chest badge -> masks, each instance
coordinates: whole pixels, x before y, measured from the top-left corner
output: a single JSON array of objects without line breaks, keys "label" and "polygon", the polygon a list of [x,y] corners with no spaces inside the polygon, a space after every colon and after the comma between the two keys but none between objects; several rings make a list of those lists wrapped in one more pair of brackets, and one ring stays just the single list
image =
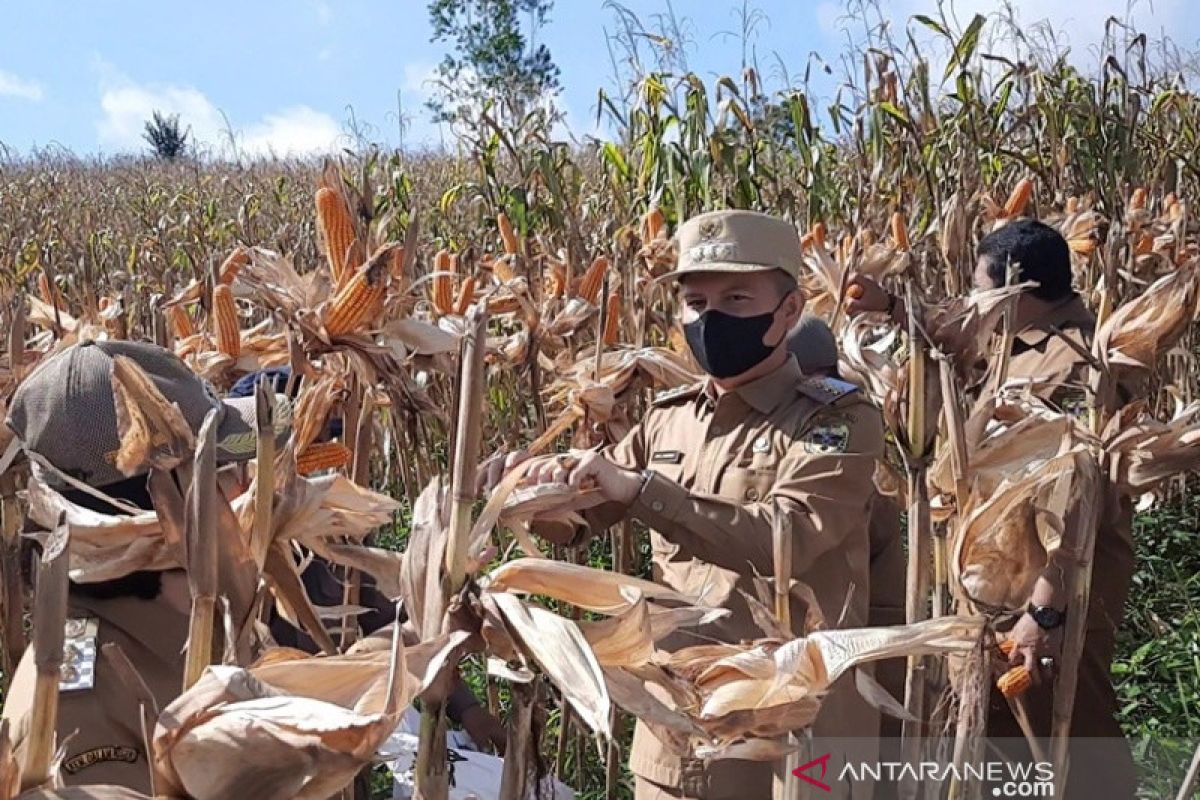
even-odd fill
[{"label": "chest badge", "polygon": [[674,465],[681,464],[683,459],[683,453],[680,451],[655,451],[651,457],[651,463],[660,464],[670,464]]},{"label": "chest badge", "polygon": [[94,688],[97,652],[98,620],[91,618],[84,619],[68,619],[65,625],[63,662],[60,669],[59,689],[63,692],[86,690]]}]

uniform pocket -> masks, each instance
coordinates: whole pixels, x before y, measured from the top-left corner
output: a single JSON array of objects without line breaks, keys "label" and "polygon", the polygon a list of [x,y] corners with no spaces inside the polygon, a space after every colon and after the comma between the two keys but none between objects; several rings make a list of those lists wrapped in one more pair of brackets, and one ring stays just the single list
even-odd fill
[{"label": "uniform pocket", "polygon": [[777,470],[773,468],[760,468],[736,466],[727,470],[722,479],[719,493],[723,497],[736,501],[755,502],[764,500],[768,497],[776,482]]}]

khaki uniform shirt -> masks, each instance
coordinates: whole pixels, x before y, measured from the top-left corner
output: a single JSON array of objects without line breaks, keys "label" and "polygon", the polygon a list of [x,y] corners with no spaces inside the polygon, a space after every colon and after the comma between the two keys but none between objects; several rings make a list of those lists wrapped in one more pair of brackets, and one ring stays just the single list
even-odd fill
[{"label": "khaki uniform shirt", "polygon": [[[740,590],[755,596],[754,575],[773,576],[773,527],[781,514],[791,519],[793,577],[812,588],[828,627],[836,627],[845,608],[842,628],[866,625],[870,590],[868,523],[876,462],[883,450],[881,414],[850,384],[830,379],[803,378],[793,358],[778,371],[718,397],[704,383],[659,396],[640,425],[606,454],[621,467],[650,472],[641,492],[629,509],[603,505],[587,516],[594,532],[628,514],[650,526],[654,579],[712,606],[726,607],[732,614],[706,627],[679,631],[662,644],[667,651],[712,640],[735,642],[763,637]],[[769,796],[773,765],[729,759],[705,763],[672,752],[640,724],[635,733],[630,763],[633,773],[658,785],[675,788],[687,797],[738,798]],[[879,715],[857,695],[852,676],[846,676],[829,692],[813,730],[820,737],[875,737]],[[797,628],[805,618],[806,606],[794,597],[791,616]]]},{"label": "khaki uniform shirt", "polygon": [[[1090,353],[1096,319],[1078,295],[1073,295],[1014,337],[1009,367],[1009,381],[1028,381],[1035,395],[1068,414],[1087,416],[1090,401],[1087,392],[1089,365],[1076,348]],[[1130,501],[1109,491],[1096,538],[1093,565],[1092,594],[1089,602],[1088,629],[1106,631],[1114,636],[1123,615],[1124,606],[1135,564],[1132,540],[1132,507]],[[1136,391],[1136,387],[1122,386],[1118,391],[1122,401],[1128,401]]]},{"label": "khaki uniform shirt", "polygon": [[[188,616],[162,595],[152,601],[131,597],[97,599],[70,592],[63,671],[60,689],[57,734],[58,745],[67,745],[62,771],[66,785],[111,784],[150,794],[149,765],[143,741],[140,702],[99,650],[107,643],[118,644],[148,686],[161,710],[180,694],[183,675],[183,651],[188,629]],[[19,761],[23,761],[36,677],[32,648],[28,648],[14,674],[2,716],[11,724]],[[164,594],[170,581],[186,581],[180,570],[164,573]],[[186,584],[177,587],[186,597]]]}]

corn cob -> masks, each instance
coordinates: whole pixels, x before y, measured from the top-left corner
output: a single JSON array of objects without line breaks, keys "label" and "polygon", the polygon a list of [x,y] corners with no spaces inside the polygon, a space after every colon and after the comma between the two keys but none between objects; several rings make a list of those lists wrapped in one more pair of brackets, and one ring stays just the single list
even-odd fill
[{"label": "corn cob", "polygon": [[606,315],[603,333],[603,343],[607,346],[615,345],[618,341],[620,330],[621,298],[618,292],[609,292],[607,303]]},{"label": "corn cob", "polygon": [[342,444],[334,442],[326,442],[309,445],[297,455],[296,464],[297,472],[303,476],[330,469],[340,469],[348,464],[352,454],[349,448]]},{"label": "corn cob", "polygon": [[1136,244],[1134,250],[1134,256],[1140,256],[1148,254],[1153,251],[1154,241],[1154,237],[1147,233],[1143,233]]},{"label": "corn cob", "polygon": [[240,331],[236,307],[232,291],[227,284],[219,284],[214,287],[212,299],[213,311],[213,333],[219,352],[234,358],[239,358],[241,348]]},{"label": "corn cob", "polygon": [[906,251],[910,249],[910,242],[907,234],[904,217],[899,211],[893,213],[891,220],[891,227],[893,240],[895,245],[898,249]]},{"label": "corn cob", "polygon": [[404,276],[404,265],[406,253],[404,247],[400,246],[392,250],[389,260],[389,273],[394,280],[401,280]]},{"label": "corn cob", "polygon": [[997,645],[998,649],[1006,656],[1009,656],[1015,648],[1015,641],[1012,639],[1006,639],[998,641]]},{"label": "corn cob", "polygon": [[1016,217],[1023,213],[1033,193],[1033,181],[1028,178],[1023,178],[1016,185],[1009,196],[1004,206],[1004,217]]},{"label": "corn cob", "polygon": [[168,313],[174,334],[177,339],[185,339],[190,336],[194,335],[195,331],[191,320],[185,308],[181,305],[174,305],[169,308]]},{"label": "corn cob", "polygon": [[353,276],[337,293],[331,301],[324,323],[326,333],[332,336],[344,335],[353,331],[376,314],[387,290],[389,275],[389,265],[393,248],[397,248],[401,245],[394,245],[378,252],[355,272]]},{"label": "corn cob", "polygon": [[320,187],[315,196],[318,223],[324,238],[334,284],[339,285],[347,268],[346,261],[347,252],[356,238],[350,212],[340,193],[330,187]]},{"label": "corn cob", "polygon": [[848,234],[842,237],[839,251],[841,256],[841,260],[845,263],[849,262],[851,254],[853,250],[854,242],[854,237]]},{"label": "corn cob", "polygon": [[356,271],[366,260],[366,255],[360,242],[356,239],[351,243],[346,252],[343,271],[337,284],[337,288],[341,288],[352,278]]},{"label": "corn cob", "polygon": [[802,251],[809,249],[813,246],[815,239],[813,233],[811,232],[804,234],[801,238],[800,243]]},{"label": "corn cob", "polygon": [[239,246],[230,254],[220,267],[218,277],[219,283],[226,284],[232,284],[239,273],[242,267],[249,263],[250,259],[249,250],[243,246]]},{"label": "corn cob", "polygon": [[503,283],[507,283],[513,280],[517,277],[513,269],[511,259],[506,256],[494,260],[491,265],[493,274]]},{"label": "corn cob", "polygon": [[1068,244],[1071,251],[1084,256],[1089,256],[1094,253],[1098,246],[1096,240],[1087,235],[1086,237],[1074,238],[1068,240]]},{"label": "corn cob", "polygon": [[1067,200],[1065,208],[1065,213],[1068,215],[1074,214],[1078,211],[1079,203],[1079,198],[1075,196],[1071,196]]},{"label": "corn cob", "polygon": [[506,254],[512,255],[518,253],[518,240],[510,220],[504,212],[500,212],[497,216],[497,224],[504,248]]},{"label": "corn cob", "polygon": [[644,244],[659,238],[661,233],[665,231],[665,218],[661,209],[656,206],[650,209],[646,214],[643,221],[643,232],[642,236]]},{"label": "corn cob", "polygon": [[864,293],[862,286],[856,283],[849,286],[846,291],[846,297],[852,300],[861,299]]},{"label": "corn cob", "polygon": [[[453,312],[453,288],[454,282],[452,276],[447,274],[437,276],[432,279],[431,292],[431,300],[435,310],[440,314],[448,314]],[[457,259],[453,259],[448,250],[442,249],[436,254],[434,262],[434,271],[440,273],[450,273],[456,271]]]},{"label": "corn cob", "polygon": [[475,296],[476,284],[476,279],[472,276],[467,276],[463,281],[458,291],[453,310],[454,314],[461,316],[465,314]]},{"label": "corn cob", "polygon": [[1147,191],[1145,187],[1137,187],[1133,192],[1131,196],[1129,205],[1132,210],[1139,210],[1145,208],[1147,196]]},{"label": "corn cob", "polygon": [[826,248],[827,227],[824,222],[818,221],[813,227],[811,232],[812,238],[812,243],[823,252]]},{"label": "corn cob", "polygon": [[549,281],[549,295],[554,298],[562,297],[565,292],[566,286],[566,274],[565,265],[556,262],[552,262],[552,269]]},{"label": "corn cob", "polygon": [[1026,692],[1032,684],[1031,676],[1026,666],[1017,666],[1010,669],[997,679],[997,687],[1006,698],[1014,698]]},{"label": "corn cob", "polygon": [[609,260],[603,256],[599,256],[594,259],[581,280],[578,289],[578,296],[589,303],[595,305],[601,291],[604,276],[609,266]]},{"label": "corn cob", "polygon": [[487,301],[487,308],[489,315],[497,315],[515,312],[521,309],[520,303],[516,297],[511,295],[499,297],[491,296]]}]

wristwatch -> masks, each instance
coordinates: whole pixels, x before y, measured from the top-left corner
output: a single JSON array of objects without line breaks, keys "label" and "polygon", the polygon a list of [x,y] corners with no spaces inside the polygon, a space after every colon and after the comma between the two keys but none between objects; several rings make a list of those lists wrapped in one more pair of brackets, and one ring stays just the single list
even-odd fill
[{"label": "wristwatch", "polygon": [[1031,603],[1027,609],[1027,613],[1031,616],[1038,626],[1044,630],[1052,630],[1063,625],[1065,621],[1065,611],[1061,611],[1051,606],[1035,605]]}]

